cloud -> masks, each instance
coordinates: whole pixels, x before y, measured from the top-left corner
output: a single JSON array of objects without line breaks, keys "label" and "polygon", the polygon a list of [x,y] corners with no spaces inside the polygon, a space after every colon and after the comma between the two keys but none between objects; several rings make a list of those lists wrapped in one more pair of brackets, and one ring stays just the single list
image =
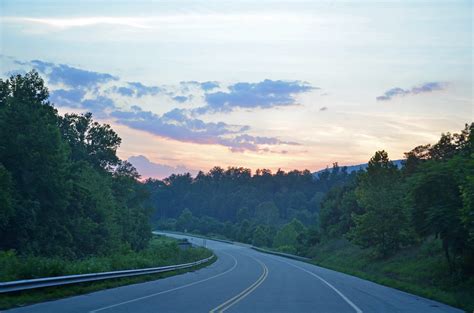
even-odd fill
[{"label": "cloud", "polygon": [[195,86],[202,89],[202,90],[207,91],[220,87],[220,84],[216,81],[207,81],[203,82],[193,81],[183,81],[179,83],[181,84],[179,85],[183,86],[187,91],[187,87],[190,86]]},{"label": "cloud", "polygon": [[127,96],[130,97],[134,96],[135,92],[135,90],[131,88],[125,87],[114,87],[113,90],[114,91],[123,96]]},{"label": "cloud", "polygon": [[313,87],[306,83],[298,81],[289,81],[277,80],[275,81],[267,79],[261,82],[257,83],[242,82],[229,86],[229,92],[224,92],[206,93],[205,98],[207,105],[203,107],[196,109],[196,113],[223,112],[229,112],[236,108],[268,108],[280,106],[296,105],[295,94],[303,93],[315,89],[319,88]]},{"label": "cloud", "polygon": [[187,101],[188,99],[188,97],[184,96],[175,96],[172,98],[175,102],[176,101],[180,103],[183,103]]},{"label": "cloud", "polygon": [[80,69],[68,66],[68,65],[45,62],[38,60],[34,60],[29,63],[43,74],[45,74],[48,78],[50,83],[57,84],[61,83],[69,87],[78,88],[91,88],[104,83],[114,80],[118,80],[118,78],[109,74],[90,71]]},{"label": "cloud", "polygon": [[246,127],[231,125],[221,122],[215,123],[213,122],[207,123],[201,120],[188,117],[183,109],[174,109],[160,116],[149,111],[143,111],[140,107],[134,106],[131,111],[115,111],[111,113],[112,117],[116,118],[118,123],[126,125],[130,127],[148,132],[163,137],[188,142],[215,144],[219,136],[238,133],[246,129]]},{"label": "cloud", "polygon": [[55,104],[68,107],[75,108],[82,108],[82,100],[86,93],[86,91],[79,89],[73,89],[69,90],[61,89],[50,92],[50,101]]},{"label": "cloud", "polygon": [[322,107],[318,110],[321,111],[327,111],[328,109],[329,108],[325,106],[323,107]]},{"label": "cloud", "polygon": [[156,86],[146,86],[139,82],[128,82],[126,86],[113,86],[110,91],[117,93],[122,96],[127,97],[131,97],[140,98],[147,95],[156,95],[164,90],[163,88]]},{"label": "cloud", "polygon": [[404,89],[397,87],[387,90],[383,95],[376,97],[376,101],[388,101],[395,97],[401,96],[412,95],[416,95],[422,93],[426,93],[445,89],[447,86],[447,84],[442,82],[429,82],[423,84],[419,86],[412,87],[411,89]]},{"label": "cloud", "polygon": [[298,145],[298,143],[282,141],[273,137],[256,137],[244,133],[250,129],[248,126],[230,125],[223,122],[205,122],[199,119],[189,117],[186,110],[182,109],[174,109],[160,116],[149,111],[143,111],[140,107],[134,106],[131,111],[121,111],[119,110],[111,112],[110,116],[116,119],[116,122],[127,126],[131,128],[141,130],[162,137],[180,141],[202,144],[215,144],[227,147],[234,152],[242,152],[247,150],[254,151],[260,151],[260,145]]},{"label": "cloud", "polygon": [[162,91],[162,88],[155,86],[146,86],[139,82],[129,82],[128,84],[134,92],[134,95],[139,98],[146,95],[155,95]]},{"label": "cloud", "polygon": [[175,167],[171,166],[152,162],[146,157],[142,155],[128,157],[128,161],[138,170],[142,177],[150,177],[162,179],[168,177],[173,174],[179,174],[190,173],[194,175],[198,172],[194,169],[190,169],[184,166],[177,166]]},{"label": "cloud", "polygon": [[97,117],[103,118],[107,116],[107,112],[116,108],[116,106],[113,100],[107,97],[99,95],[93,98],[85,99],[86,91],[82,89],[73,89],[69,90],[61,89],[51,91],[50,96],[50,101],[56,105],[63,107],[77,108],[86,110],[92,113]]},{"label": "cloud", "polygon": [[11,18],[11,17],[6,20],[8,21],[15,22],[26,22],[36,24],[40,24],[62,29],[65,29],[75,27],[81,27],[99,25],[126,26],[134,28],[145,29],[150,27],[144,24],[146,20],[142,18],[122,17],[96,17],[54,18],[31,18],[27,17]]},{"label": "cloud", "polygon": [[206,91],[211,90],[215,88],[221,87],[219,86],[221,85],[217,82],[213,81],[206,81],[208,82],[204,82],[200,83],[201,88]]},{"label": "cloud", "polygon": [[290,145],[300,145],[295,142],[282,141],[277,138],[273,137],[269,137],[253,136],[247,134],[243,134],[232,138],[220,138],[219,143],[228,147],[234,152],[242,152],[246,150],[254,151],[258,151],[260,150],[265,151],[269,151],[268,147],[263,149],[259,148],[260,145],[283,145],[281,144]]},{"label": "cloud", "polygon": [[[218,145],[226,147],[235,152],[251,151],[268,152],[273,152],[268,146],[287,145],[299,145],[295,142],[284,141],[274,137],[255,136],[248,134],[250,127],[245,125],[234,125],[223,122],[205,122],[194,115],[196,109],[183,109],[175,108],[161,115],[150,111],[144,111],[139,105],[134,105],[129,109],[124,108],[120,105],[129,105],[129,100],[122,97],[133,97],[138,98],[148,95],[155,95],[162,92],[170,100],[181,103],[185,102],[192,98],[192,94],[177,94],[167,91],[168,87],[158,86],[147,86],[139,82],[120,82],[109,87],[108,82],[118,80],[115,76],[109,74],[83,70],[65,65],[35,60],[30,62],[16,62],[23,67],[33,66],[47,77],[49,81],[61,87],[53,85],[50,94],[51,102],[59,106],[80,109],[91,112],[98,118],[113,119],[118,123],[134,129],[141,130],[161,137],[184,142]],[[214,102],[212,110],[230,110],[235,106],[252,107],[269,107],[279,105],[288,105],[294,102],[293,95],[310,90],[314,88],[304,83],[296,81],[291,82],[266,80],[259,83],[248,83],[242,82],[231,85],[227,93],[220,92],[207,94],[204,90],[209,90],[220,87],[219,83],[210,81],[204,82],[193,81],[180,83],[179,89],[190,85],[194,85],[201,89],[200,95],[209,96],[221,94],[227,99],[224,106]]]}]

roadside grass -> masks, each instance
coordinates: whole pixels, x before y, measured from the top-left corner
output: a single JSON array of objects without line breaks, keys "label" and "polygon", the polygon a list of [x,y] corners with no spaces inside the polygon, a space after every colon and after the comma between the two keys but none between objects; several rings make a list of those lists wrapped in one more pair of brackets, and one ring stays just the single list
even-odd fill
[{"label": "roadside grass", "polygon": [[[191,262],[206,258],[213,254],[210,250],[200,247],[195,247],[184,250],[180,250],[175,239],[162,236],[157,236],[152,239],[148,248],[143,251],[136,253],[128,252],[124,254],[115,254],[108,257],[94,257],[82,260],[68,262],[63,260],[32,257],[22,259],[22,258],[11,253],[7,257],[5,252],[0,253],[0,281],[6,281],[5,276],[13,280],[86,273],[163,266]],[[88,293],[96,291],[168,277],[200,269],[215,262],[216,257],[207,262],[191,268],[162,273],[113,279],[37,289],[1,294],[0,299],[0,309],[6,309],[16,307]]]},{"label": "roadside grass", "polygon": [[387,259],[375,259],[369,250],[364,250],[343,239],[330,241],[315,247],[309,252],[312,259],[311,263],[327,268],[342,272],[414,294],[441,302],[472,312],[474,308],[474,278],[466,279],[461,279],[461,275],[456,276],[449,273],[448,267],[444,258],[439,240],[432,239],[417,247],[408,248]]}]

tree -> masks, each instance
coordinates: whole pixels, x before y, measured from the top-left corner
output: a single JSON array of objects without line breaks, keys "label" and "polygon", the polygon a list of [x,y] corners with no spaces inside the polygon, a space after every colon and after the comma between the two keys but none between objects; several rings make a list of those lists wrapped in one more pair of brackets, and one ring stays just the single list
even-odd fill
[{"label": "tree", "polygon": [[355,225],[349,234],[349,238],[357,244],[365,248],[373,248],[375,252],[378,256],[385,257],[396,251],[403,245],[409,242],[411,238],[409,223],[408,214],[404,206],[404,191],[402,187],[401,176],[399,171],[395,165],[390,162],[388,155],[385,151],[377,151],[368,164],[367,173],[361,174],[360,182],[355,192],[358,205],[363,208],[363,213],[353,215]]},{"label": "tree", "polygon": [[410,178],[410,203],[413,208],[413,224],[418,234],[424,237],[433,235],[441,239],[446,259],[451,271],[456,270],[460,265],[473,270],[474,250],[472,239],[474,210],[472,204],[474,168],[474,162],[472,151],[473,133],[472,135],[473,124],[467,126],[460,134],[443,134],[439,142],[430,151],[430,158],[418,167],[417,171]]},{"label": "tree", "polygon": [[119,161],[116,151],[121,142],[120,137],[111,129],[110,125],[106,124],[102,125],[97,122],[93,121],[91,112],[82,115],[74,114],[67,114],[60,119],[60,127],[63,138],[68,142],[72,152],[71,155],[74,161],[86,160],[99,168],[110,170],[112,166],[118,165]]},{"label": "tree", "polygon": [[335,186],[327,193],[325,198],[324,198],[320,212],[320,219],[321,231],[326,238],[334,238],[346,234],[354,226],[353,215],[363,214],[363,209],[358,205],[355,190],[357,184],[358,183],[355,181],[343,186]]},{"label": "tree", "polygon": [[274,203],[275,202],[269,201],[268,201],[260,203],[256,208],[255,211],[255,216],[256,220],[264,224],[265,225],[270,225],[277,222],[279,217],[278,209]]},{"label": "tree", "polygon": [[273,246],[278,248],[279,247],[288,246],[296,248],[299,242],[298,237],[306,231],[306,229],[302,223],[298,219],[293,219],[291,222],[286,224],[278,231],[276,236],[274,240]]},{"label": "tree", "polygon": [[177,221],[176,227],[180,230],[186,232],[190,230],[192,230],[191,229],[193,225],[193,216],[191,211],[187,208],[185,208],[180,215]]},{"label": "tree", "polygon": [[261,247],[265,247],[268,246],[269,239],[262,225],[260,225],[256,227],[253,233],[253,237],[252,242],[253,245]]},{"label": "tree", "polygon": [[5,81],[0,80],[0,162],[11,175],[12,183],[18,195],[15,201],[15,212],[6,226],[7,230],[2,242],[5,248],[27,249],[40,253],[58,253],[58,245],[62,246],[66,255],[72,242],[68,230],[67,209],[70,185],[67,179],[68,164],[68,150],[61,137],[58,127],[59,118],[56,111],[47,100],[48,93],[43,81],[37,72],[33,71],[23,75],[13,76]]},{"label": "tree", "polygon": [[13,191],[12,184],[12,179],[10,173],[4,168],[2,164],[0,164],[0,236],[3,237],[3,232],[7,225],[8,225],[9,221],[15,213],[12,192]]}]

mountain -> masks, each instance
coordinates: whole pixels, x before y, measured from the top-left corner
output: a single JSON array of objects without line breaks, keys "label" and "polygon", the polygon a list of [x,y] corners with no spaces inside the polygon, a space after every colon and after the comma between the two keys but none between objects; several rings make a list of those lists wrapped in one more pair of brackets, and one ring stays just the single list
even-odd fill
[{"label": "mountain", "polygon": [[[364,170],[367,168],[368,164],[369,163],[364,163],[362,164],[345,166],[341,166],[340,164],[340,168],[346,167],[348,173],[351,173],[355,171]],[[401,160],[393,160],[392,162],[399,168],[401,168],[403,165],[404,160],[400,159]],[[332,171],[332,168],[328,167],[327,168],[319,170],[313,173],[313,174],[315,177],[326,170]]]}]

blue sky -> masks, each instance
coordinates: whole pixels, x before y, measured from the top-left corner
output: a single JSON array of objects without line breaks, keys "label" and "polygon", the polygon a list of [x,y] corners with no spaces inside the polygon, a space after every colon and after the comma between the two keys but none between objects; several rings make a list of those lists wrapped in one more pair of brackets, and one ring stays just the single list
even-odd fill
[{"label": "blue sky", "polygon": [[436,141],[441,132],[461,130],[464,123],[473,121],[472,82],[472,1],[184,1],[41,1],[2,1],[0,5],[0,63],[2,76],[35,68],[48,80],[53,101],[62,113],[91,111],[101,121],[110,123],[124,140],[119,153],[123,158],[145,156],[133,159],[144,176],[161,176],[178,171],[208,169],[214,165],[259,168],[308,169],[315,170],[337,161],[341,164],[364,162],[378,149],[385,149],[393,159],[401,158],[405,152],[417,145]]}]

